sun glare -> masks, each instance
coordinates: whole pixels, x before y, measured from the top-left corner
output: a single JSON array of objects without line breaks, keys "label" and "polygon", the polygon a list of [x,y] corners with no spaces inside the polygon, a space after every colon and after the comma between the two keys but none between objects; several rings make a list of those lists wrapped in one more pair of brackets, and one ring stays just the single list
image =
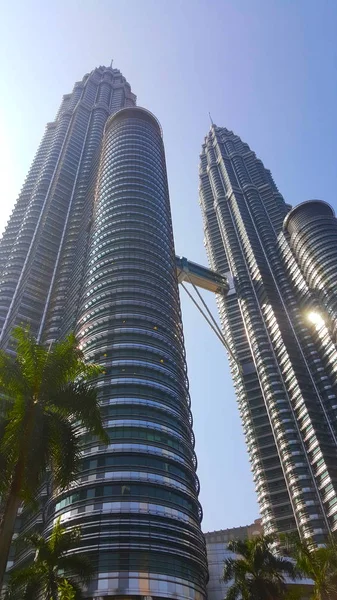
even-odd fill
[{"label": "sun glare", "polygon": [[318,327],[321,327],[326,324],[324,320],[320,314],[314,311],[311,311],[308,315],[308,319],[315,325]]}]

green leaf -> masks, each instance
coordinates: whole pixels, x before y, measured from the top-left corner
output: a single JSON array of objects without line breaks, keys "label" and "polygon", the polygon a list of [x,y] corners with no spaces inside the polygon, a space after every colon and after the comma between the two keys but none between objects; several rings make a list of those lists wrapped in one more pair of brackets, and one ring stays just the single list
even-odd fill
[{"label": "green leaf", "polygon": [[[63,488],[68,486],[77,478],[81,449],[80,430],[96,436],[104,443],[108,443],[108,437],[103,427],[95,383],[102,369],[96,365],[85,364],[74,334],[48,348],[36,342],[28,329],[17,328],[12,332],[16,345],[16,356],[0,352],[0,494],[3,499],[10,496],[16,503],[23,501],[24,505],[33,504],[47,471],[52,473],[55,484]],[[8,530],[13,528],[13,519],[3,502],[4,514],[0,526],[0,546],[5,555],[9,553]],[[0,582],[4,574],[0,573]]]},{"label": "green leaf", "polygon": [[279,599],[284,598],[287,591],[285,580],[286,574],[292,578],[296,577],[296,570],[293,563],[288,559],[276,553],[274,548],[275,538],[272,536],[267,536],[259,535],[250,539],[240,540],[233,540],[228,545],[229,550],[236,554],[237,558],[228,558],[224,564],[224,573],[223,577],[225,582],[233,581],[226,596],[226,600],[235,600],[240,597],[244,600],[270,600],[270,598],[275,598]]},{"label": "green leaf", "polygon": [[47,591],[58,589],[59,596],[65,600],[71,599],[79,600],[83,597],[82,592],[83,586],[88,584],[93,575],[93,569],[89,557],[76,552],[80,545],[81,534],[79,528],[67,529],[63,527],[58,519],[55,523],[48,539],[37,533],[30,534],[23,539],[27,547],[31,547],[35,552],[35,559],[33,564],[28,567],[20,569],[18,568],[11,572],[6,600],[36,600],[40,594],[44,597],[49,597]]}]

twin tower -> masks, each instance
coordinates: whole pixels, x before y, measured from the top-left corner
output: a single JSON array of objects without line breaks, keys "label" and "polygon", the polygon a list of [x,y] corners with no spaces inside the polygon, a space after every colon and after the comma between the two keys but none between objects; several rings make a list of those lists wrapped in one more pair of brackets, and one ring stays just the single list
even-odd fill
[{"label": "twin tower", "polygon": [[[55,120],[49,124],[0,243],[0,346],[12,352],[11,330],[16,324],[29,324],[35,337],[48,345],[74,330],[87,360],[103,365],[105,371],[99,382],[99,396],[110,443],[104,446],[84,435],[81,474],[75,488],[61,494],[41,496],[42,515],[22,514],[20,521],[21,532],[36,526],[48,533],[58,516],[66,527],[81,526],[82,538],[78,551],[89,555],[97,573],[86,595],[98,599],[142,597],[204,600],[207,570],[195,452],[162,131],[156,118],[147,110],[136,107],[136,98],[119,70],[100,66],[75,84],[72,94],[64,96]],[[337,282],[337,227],[330,207],[321,201],[306,203],[290,211],[269,173],[248,146],[229,130],[212,125],[202,148],[200,170],[200,196],[209,266],[229,279],[229,291],[218,295],[221,323],[230,351],[230,360],[265,532],[300,530],[301,535],[322,544],[327,533],[337,528],[337,365],[334,286]],[[19,566],[30,558],[23,548],[10,558]]]}]

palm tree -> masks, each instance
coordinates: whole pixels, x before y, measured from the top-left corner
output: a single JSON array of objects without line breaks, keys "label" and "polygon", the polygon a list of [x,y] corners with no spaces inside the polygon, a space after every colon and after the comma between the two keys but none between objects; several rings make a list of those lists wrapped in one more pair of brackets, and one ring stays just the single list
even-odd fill
[{"label": "palm tree", "polygon": [[312,543],[303,541],[297,536],[287,536],[286,539],[289,553],[294,557],[298,571],[304,576],[311,579],[314,583],[312,600],[334,600],[337,596],[337,543],[335,538],[331,536],[327,539],[324,547],[317,547]]},{"label": "palm tree", "polygon": [[27,567],[13,571],[10,578],[5,600],[35,600],[39,598],[43,600],[79,600],[83,598],[82,591],[82,586],[88,584],[93,574],[93,570],[89,558],[83,555],[71,553],[80,544],[80,528],[74,528],[67,531],[58,520],[53,528],[50,538],[46,539],[42,536],[36,533],[27,536],[22,540],[35,551],[35,561]]},{"label": "palm tree", "polygon": [[287,590],[285,582],[285,575],[296,578],[296,569],[291,561],[273,552],[272,545],[276,540],[271,536],[265,535],[261,535],[248,539],[231,541],[228,545],[228,549],[239,556],[236,558],[229,558],[225,560],[224,573],[224,582],[234,581],[229,588],[226,596],[226,600],[235,600],[239,598],[243,600],[278,600],[286,595]]},{"label": "palm tree", "polygon": [[56,343],[49,349],[35,340],[28,331],[17,327],[12,334],[17,346],[15,357],[0,350],[0,497],[2,501],[0,528],[0,593],[17,513],[20,504],[32,504],[47,471],[51,472],[54,486],[64,489],[76,479],[81,453],[79,432],[81,427],[100,438],[105,444],[109,440],[103,428],[96,390],[90,381],[102,371],[98,366],[85,364],[82,353],[78,348],[75,336],[71,334],[63,341]]},{"label": "palm tree", "polygon": [[76,598],[76,592],[75,590],[69,581],[64,579],[59,585],[58,588],[59,596],[59,600],[75,600]]}]

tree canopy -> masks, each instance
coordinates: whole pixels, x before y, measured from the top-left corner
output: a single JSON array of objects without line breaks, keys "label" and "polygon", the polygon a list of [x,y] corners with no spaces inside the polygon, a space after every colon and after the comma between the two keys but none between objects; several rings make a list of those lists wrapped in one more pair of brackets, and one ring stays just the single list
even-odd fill
[{"label": "tree canopy", "polygon": [[74,334],[48,348],[35,340],[27,329],[17,328],[13,331],[15,355],[0,350],[0,496],[2,500],[0,528],[0,591],[5,569],[16,516],[20,504],[28,505],[33,503],[47,472],[51,472],[53,487],[65,488],[77,478],[81,454],[81,431],[87,431],[95,435],[103,442],[108,443],[108,437],[103,428],[97,393],[94,384],[102,369],[96,365],[86,364]]}]

